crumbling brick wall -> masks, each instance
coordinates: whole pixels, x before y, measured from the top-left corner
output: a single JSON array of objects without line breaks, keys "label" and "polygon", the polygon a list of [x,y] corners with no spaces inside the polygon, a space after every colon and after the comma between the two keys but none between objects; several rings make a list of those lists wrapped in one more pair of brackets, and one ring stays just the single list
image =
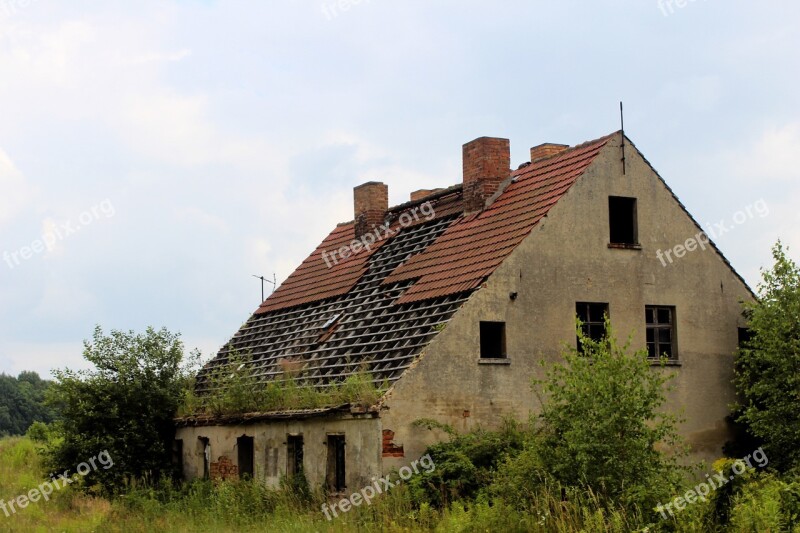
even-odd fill
[{"label": "crumbling brick wall", "polygon": [[213,480],[221,480],[236,479],[239,477],[238,466],[232,463],[230,459],[222,455],[217,462],[212,462],[210,466],[210,478]]}]

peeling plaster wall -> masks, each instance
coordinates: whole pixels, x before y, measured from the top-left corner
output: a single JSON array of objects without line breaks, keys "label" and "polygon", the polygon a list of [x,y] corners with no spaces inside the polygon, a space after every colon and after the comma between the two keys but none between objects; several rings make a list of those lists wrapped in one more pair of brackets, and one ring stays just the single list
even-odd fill
[{"label": "peeling plaster wall", "polygon": [[347,490],[357,490],[371,483],[372,476],[376,476],[381,472],[382,435],[380,418],[368,417],[348,417],[343,419],[319,418],[262,422],[243,425],[186,427],[178,428],[176,438],[183,440],[183,459],[185,480],[203,477],[204,461],[202,437],[208,438],[211,446],[211,462],[218,462],[220,457],[225,457],[235,465],[238,461],[237,438],[244,435],[254,437],[255,477],[265,481],[269,486],[276,487],[287,470],[287,435],[298,434],[303,436],[304,459],[303,464],[305,475],[312,488],[320,487],[325,483],[327,460],[327,434],[344,434],[346,444],[345,461]]},{"label": "peeling plaster wall", "polygon": [[[506,414],[524,420],[540,407],[530,385],[532,376],[542,377],[539,361],[558,361],[564,344],[575,346],[574,319],[576,301],[608,302],[610,315],[618,337],[633,335],[633,349],[645,347],[644,305],[668,305],[676,307],[678,356],[682,366],[665,369],[677,374],[667,408],[687,418],[680,430],[692,447],[693,459],[713,460],[721,455],[721,447],[729,435],[724,419],[734,398],[732,363],[737,343],[737,328],[744,325],[739,301],[752,299],[747,289],[712,248],[691,252],[664,267],[655,251],[670,249],[700,231],[634,147],[626,145],[627,173],[622,174],[619,136],[608,144],[586,173],[451,320],[387,396],[382,416],[384,429],[394,431],[393,444],[404,447],[404,457],[384,457],[384,472],[405,464],[422,455],[426,446],[445,437],[439,432],[414,428],[411,423],[418,418],[434,418],[464,432],[479,426],[496,427]],[[639,250],[609,249],[608,196],[637,197]],[[479,364],[479,321],[505,321],[509,365]],[[509,299],[510,292],[518,293],[516,300]]]}]

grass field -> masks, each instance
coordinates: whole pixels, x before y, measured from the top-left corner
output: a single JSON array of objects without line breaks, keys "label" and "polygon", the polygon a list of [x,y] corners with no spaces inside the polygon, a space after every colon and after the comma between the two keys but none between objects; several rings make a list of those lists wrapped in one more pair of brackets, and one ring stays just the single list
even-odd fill
[{"label": "grass field", "polygon": [[[795,519],[787,520],[786,505],[795,506],[800,495],[800,483],[787,483],[766,475],[747,485],[733,503],[731,524],[723,528],[709,525],[710,506],[695,505],[682,512],[677,521],[648,523],[642,516],[631,516],[622,511],[605,509],[590,498],[568,503],[545,493],[533,496],[532,512],[520,512],[499,501],[454,504],[442,511],[414,503],[408,490],[402,485],[374,500],[372,505],[358,507],[329,522],[320,510],[321,499],[303,498],[290,491],[271,491],[256,483],[239,482],[214,485],[207,482],[190,483],[178,488],[168,485],[152,487],[136,486],[123,487],[122,495],[111,500],[95,496],[74,484],[53,492],[48,501],[40,500],[7,515],[0,509],[0,531],[17,532],[206,532],[373,532],[400,533],[421,531],[446,532],[521,532],[582,531],[589,532],[668,531],[701,532],[708,531],[799,532]],[[27,437],[0,438],[0,500],[7,502],[41,485],[46,479],[37,445]]]}]

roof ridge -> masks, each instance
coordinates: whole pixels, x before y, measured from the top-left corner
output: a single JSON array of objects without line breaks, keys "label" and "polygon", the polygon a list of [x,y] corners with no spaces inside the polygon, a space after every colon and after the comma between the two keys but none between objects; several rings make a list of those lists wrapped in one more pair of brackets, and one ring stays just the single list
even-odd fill
[{"label": "roof ridge", "polygon": [[606,142],[615,135],[621,133],[622,130],[619,130],[592,140],[585,141],[581,143],[569,147],[559,152],[553,154],[540,157],[528,162],[529,164],[523,166],[515,170],[512,174],[525,169],[532,165],[536,164],[566,155],[577,150],[602,142]]}]

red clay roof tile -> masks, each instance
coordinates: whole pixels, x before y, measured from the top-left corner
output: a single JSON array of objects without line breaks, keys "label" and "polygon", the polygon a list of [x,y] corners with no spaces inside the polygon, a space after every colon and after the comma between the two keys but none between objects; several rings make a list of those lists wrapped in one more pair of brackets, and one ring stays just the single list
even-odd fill
[{"label": "red clay roof tile", "polygon": [[413,302],[475,288],[487,277],[530,232],[537,223],[577,180],[612,136],[608,136],[562,152],[557,155],[535,162],[512,173],[513,180],[489,207],[475,216],[459,218],[428,248],[398,267],[383,282],[390,283],[417,278],[416,282],[397,300],[398,304]]},{"label": "red clay roof tile", "polygon": [[[606,136],[537,161],[512,173],[513,179],[489,207],[482,212],[458,217],[434,243],[396,268],[382,283],[387,284],[409,280],[417,280],[395,303],[399,304],[414,302],[468,291],[477,287],[491,274],[583,173],[612,136]],[[353,222],[336,227],[319,246],[255,312],[261,314],[347,294],[367,270],[370,258],[388,239],[382,237],[370,250],[364,250],[334,264],[329,254],[354,240]],[[430,200],[437,219],[462,213],[461,188],[456,185]],[[419,203],[412,202],[390,209],[395,216],[390,233],[399,231],[398,216]],[[328,254],[329,267],[323,256],[323,251]]]}]

